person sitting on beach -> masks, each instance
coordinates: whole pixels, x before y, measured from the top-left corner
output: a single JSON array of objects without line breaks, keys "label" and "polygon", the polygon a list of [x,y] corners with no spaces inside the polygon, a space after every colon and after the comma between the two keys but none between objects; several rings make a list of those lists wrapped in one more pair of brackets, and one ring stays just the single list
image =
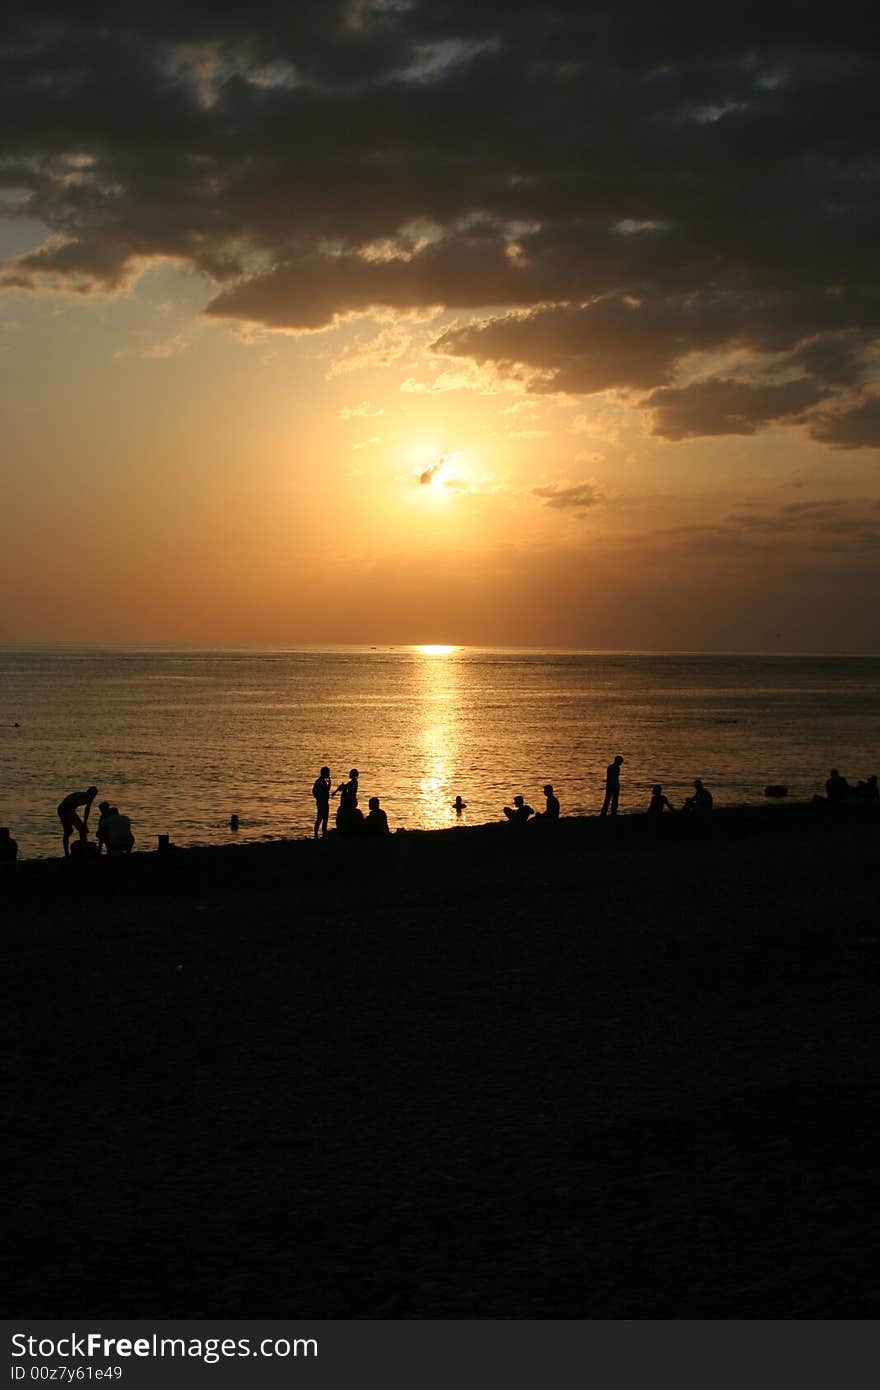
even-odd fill
[{"label": "person sitting on beach", "polygon": [[466,809],[467,803],[463,801],[462,796],[457,795],[453,804],[453,808],[457,815],[461,815],[464,809]]},{"label": "person sitting on beach", "polygon": [[96,839],[100,853],[102,849],[106,849],[105,832],[105,821],[111,810],[110,803],[105,800],[98,804],[100,813],[96,830]]},{"label": "person sitting on beach", "polygon": [[652,792],[647,814],[652,815],[662,815],[664,810],[673,811],[674,809],[668,799],[665,795],[661,784],[654,784],[652,787]]},{"label": "person sitting on beach", "polygon": [[319,828],[322,836],[327,834],[331,791],[330,792],[331,776],[329,767],[322,766],[318,777],[313,784],[312,793],[316,803],[316,817],[314,825],[314,839],[319,838]]},{"label": "person sitting on beach", "polygon": [[390,833],[386,812],[380,807],[380,801],[377,796],[369,797],[368,806],[368,814],[363,823],[362,829],[364,833],[372,835],[386,835]]},{"label": "person sitting on beach", "polygon": [[850,798],[852,791],[847,781],[836,768],[833,768],[825,785],[826,794],[828,802],[839,802]]},{"label": "person sitting on beach", "polygon": [[876,775],[872,775],[863,781],[859,781],[855,789],[855,794],[857,798],[867,800],[876,800],[880,799],[880,788],[878,788],[878,780]]},{"label": "person sitting on beach", "polygon": [[606,772],[605,795],[600,815],[605,816],[609,810],[612,815],[617,815],[620,790],[620,767],[624,760],[621,755],[617,755],[612,763],[608,765]]},{"label": "person sitting on beach", "polygon": [[705,815],[711,812],[713,807],[713,800],[710,790],[705,787],[700,779],[695,779],[693,784],[695,789],[693,795],[685,800],[682,809],[687,812]]},{"label": "person sitting on beach", "polygon": [[513,824],[524,825],[534,813],[532,808],[525,803],[522,795],[516,795],[514,798],[514,807],[504,806],[503,812],[508,821]]},{"label": "person sitting on beach", "polygon": [[9,827],[0,827],[0,863],[8,863],[15,862],[18,854],[18,845],[17,841],[11,838]]},{"label": "person sitting on beach", "polygon": [[[99,790],[94,786],[90,786],[84,791],[76,791],[69,794],[59,803],[57,810],[62,826],[64,855],[68,858],[70,851],[69,842],[74,830],[78,831],[80,842],[86,841],[88,833],[88,818],[91,806]],[[80,807],[84,808],[82,817],[77,813]]]},{"label": "person sitting on beach", "polygon": [[111,806],[106,815],[102,817],[103,839],[108,855],[117,855],[131,852],[134,844],[134,838],[129,817],[121,814],[116,806]]},{"label": "person sitting on beach", "polygon": [[543,788],[543,793],[545,797],[545,811],[536,813],[535,818],[544,820],[557,821],[560,817],[560,804],[558,798],[555,796],[552,784],[546,784]]},{"label": "person sitting on beach", "polygon": [[359,771],[355,768],[350,770],[348,782],[342,783],[334,790],[333,795],[340,794],[340,801],[336,817],[337,829],[342,833],[358,830],[363,822],[363,815],[358,808],[358,795]]},{"label": "person sitting on beach", "polygon": [[75,840],[70,847],[69,857],[79,859],[99,858],[100,854],[100,849],[96,842],[85,838]]}]

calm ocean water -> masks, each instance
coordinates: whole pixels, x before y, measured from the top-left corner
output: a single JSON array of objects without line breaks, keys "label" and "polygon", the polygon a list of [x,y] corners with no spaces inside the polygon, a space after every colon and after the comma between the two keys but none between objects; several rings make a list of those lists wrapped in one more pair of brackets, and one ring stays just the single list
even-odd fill
[{"label": "calm ocean water", "polygon": [[240,815],[239,840],[308,834],[315,814],[310,788],[322,762],[331,765],[335,786],[354,765],[361,771],[361,802],[378,793],[395,829],[455,825],[452,802],[459,792],[468,803],[464,824],[494,819],[517,791],[539,809],[543,782],[554,782],[564,814],[595,812],[601,804],[605,766],[618,751],[624,756],[621,811],[643,809],[651,783],[661,780],[675,805],[700,775],[720,803],[759,802],[767,782],[788,783],[793,798],[806,798],[820,788],[833,764],[853,781],[880,769],[880,658],[583,654],[463,649],[440,655],[409,648],[241,651],[0,647],[0,823],[10,826],[24,856],[59,855],[61,846],[56,804],[66,792],[93,784],[131,817],[139,848],[154,848],[160,831],[179,844],[227,842],[230,813]]}]

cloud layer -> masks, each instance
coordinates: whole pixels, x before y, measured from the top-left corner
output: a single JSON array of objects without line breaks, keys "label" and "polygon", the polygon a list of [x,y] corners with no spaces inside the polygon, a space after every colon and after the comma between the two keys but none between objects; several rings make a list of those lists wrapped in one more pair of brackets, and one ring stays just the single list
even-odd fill
[{"label": "cloud layer", "polygon": [[[441,306],[481,317],[439,337],[440,353],[528,369],[531,390],[589,394],[610,389],[646,393],[655,431],[677,440],[697,434],[748,433],[775,422],[804,420],[816,440],[836,448],[876,447],[880,432],[872,364],[880,329],[878,159],[880,70],[870,24],[784,5],[739,5],[723,22],[697,3],[624,3],[601,9],[563,0],[548,3],[370,0],[184,4],[122,11],[103,0],[71,6],[36,2],[7,9],[0,45],[0,200],[9,215],[39,219],[52,233],[45,245],[5,266],[5,286],[114,292],[156,258],[174,258],[215,282],[208,314],[301,332],[377,307],[406,311]],[[694,353],[738,353],[737,365],[692,381]]]}]

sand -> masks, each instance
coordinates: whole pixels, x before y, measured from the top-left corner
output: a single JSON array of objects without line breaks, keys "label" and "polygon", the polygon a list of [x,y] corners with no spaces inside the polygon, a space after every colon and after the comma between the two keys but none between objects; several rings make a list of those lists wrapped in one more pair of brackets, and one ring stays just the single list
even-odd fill
[{"label": "sand", "polygon": [[780,806],[717,813],[708,831],[674,818],[654,832],[643,816],[564,821],[546,833],[498,827],[396,835],[387,842],[295,842],[138,855],[122,861],[20,863],[0,878],[7,911],[4,1001],[13,1097],[8,1249],[16,1253],[9,1314],[52,1317],[875,1317],[880,1309],[880,1236],[876,1187],[880,1098],[880,948],[876,906],[880,858],[879,808]]}]

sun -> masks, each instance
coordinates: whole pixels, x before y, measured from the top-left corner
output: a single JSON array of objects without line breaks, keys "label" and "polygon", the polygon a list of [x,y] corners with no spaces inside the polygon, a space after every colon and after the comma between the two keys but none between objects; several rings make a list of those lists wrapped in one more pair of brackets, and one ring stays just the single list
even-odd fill
[{"label": "sun", "polygon": [[415,473],[419,486],[419,491],[432,503],[437,503],[445,500],[465,486],[463,475],[463,460],[461,454],[456,451],[438,453],[432,452],[427,461],[418,463]]},{"label": "sun", "polygon": [[460,650],[459,646],[450,644],[416,644],[414,648],[419,654],[430,657],[440,657],[450,655]]}]

